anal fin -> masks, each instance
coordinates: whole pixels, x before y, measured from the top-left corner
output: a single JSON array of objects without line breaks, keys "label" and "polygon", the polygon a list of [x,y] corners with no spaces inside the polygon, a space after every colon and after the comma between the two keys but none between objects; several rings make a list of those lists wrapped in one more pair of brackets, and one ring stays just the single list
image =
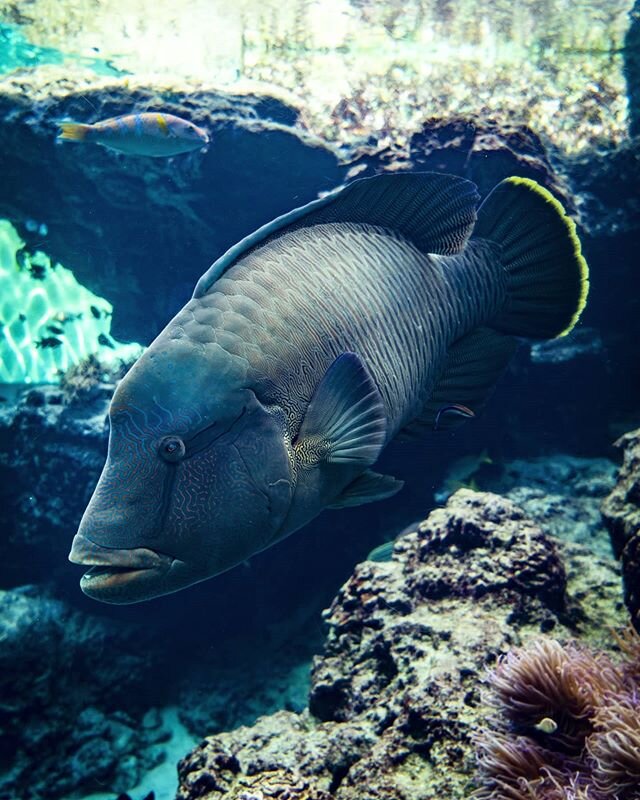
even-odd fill
[{"label": "anal fin", "polygon": [[512,337],[487,328],[478,328],[465,335],[450,347],[444,367],[420,416],[409,424],[402,432],[406,436],[421,434],[427,429],[432,430],[438,420],[438,431],[457,427],[465,422],[469,415],[448,413],[442,414],[442,410],[453,406],[466,407],[476,415],[484,406],[517,347],[517,341]]},{"label": "anal fin", "polygon": [[336,499],[326,507],[334,509],[356,506],[385,499],[394,495],[402,489],[404,482],[388,475],[383,475],[367,469],[363,474],[350,483]]}]

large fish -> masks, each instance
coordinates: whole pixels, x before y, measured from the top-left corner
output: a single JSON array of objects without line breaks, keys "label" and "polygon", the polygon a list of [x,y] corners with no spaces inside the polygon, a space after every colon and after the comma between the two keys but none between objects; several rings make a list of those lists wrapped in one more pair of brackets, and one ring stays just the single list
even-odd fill
[{"label": "large fish", "polygon": [[206,146],[210,141],[207,131],[184,119],[170,114],[157,112],[146,112],[124,115],[108,119],[92,124],[86,124],[67,121],[58,122],[61,131],[57,137],[59,141],[87,142],[101,145],[128,155],[138,155],[158,157],[168,157],[188,152]]},{"label": "large fish", "polygon": [[111,603],[130,603],[169,593],[223,572],[292,533],[328,507],[346,507],[390,497],[403,483],[371,469],[386,444],[402,430],[454,426],[482,406],[515,348],[515,336],[546,338],[565,334],[575,323],[585,303],[588,279],[575,227],[558,202],[531,179],[508,178],[496,187],[475,214],[478,198],[475,185],[458,177],[427,173],[380,176],[359,181],[273,221],[231,248],[199,280],[192,298],[142,355],[116,389],[110,408],[111,429],[107,462],[73,543],[70,560],[91,567],[80,582],[86,595]]}]

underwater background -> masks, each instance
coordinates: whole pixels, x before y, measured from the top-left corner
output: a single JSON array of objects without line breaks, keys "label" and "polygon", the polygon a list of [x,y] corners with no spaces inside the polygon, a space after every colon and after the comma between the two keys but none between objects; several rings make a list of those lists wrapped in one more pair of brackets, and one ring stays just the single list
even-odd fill
[{"label": "underwater background", "polygon": [[[640,568],[640,276],[640,4],[635,0],[487,0],[396,0],[239,1],[0,0],[0,799],[149,798],[360,800],[640,798]],[[78,568],[67,561],[70,544],[104,463],[108,436],[107,409],[116,382],[190,296],[199,277],[226,249],[261,225],[357,177],[425,170],[459,175],[476,183],[482,196],[509,174],[534,179],[553,193],[575,221],[590,270],[590,300],[572,334],[547,343],[522,343],[482,415],[458,429],[388,446],[378,468],[405,481],[403,492],[386,502],[324,513],[295,535],[231,571],[174,595],[127,607],[101,605],[80,593]],[[55,141],[61,119],[93,123],[118,115],[150,111],[174,114],[208,131],[207,149],[165,159],[126,155],[88,144]],[[518,711],[535,681],[547,695],[527,718]]]}]

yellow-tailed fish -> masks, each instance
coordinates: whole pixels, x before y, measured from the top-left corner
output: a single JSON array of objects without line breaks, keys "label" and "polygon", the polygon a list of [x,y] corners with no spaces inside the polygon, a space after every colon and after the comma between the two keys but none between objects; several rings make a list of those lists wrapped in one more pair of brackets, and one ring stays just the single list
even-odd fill
[{"label": "yellow-tailed fish", "polygon": [[551,194],[533,181],[511,177],[499,183],[476,212],[478,197],[475,185],[454,175],[420,173],[383,175],[360,180],[275,220],[232,247],[200,278],[192,298],[159,335],[117,386],[109,411],[111,430],[106,464],[73,543],[70,559],[88,569],[80,584],[85,593],[105,602],[130,603],[172,592],[225,571],[288,536],[329,507],[345,507],[387,498],[400,490],[403,482],[371,470],[383,449],[400,432],[416,425],[433,437],[430,446],[437,459],[435,421],[439,430],[463,423],[469,414],[440,412],[455,405],[478,413],[516,348],[516,337],[553,338],[571,330],[585,304],[588,279],[574,225]]},{"label": "yellow-tailed fish", "polygon": [[86,124],[69,121],[58,122],[61,131],[56,139],[61,141],[88,142],[98,144],[125,154],[159,157],[168,157],[195,150],[207,145],[210,140],[207,131],[188,121],[174,115],[158,112],[144,112],[115,117],[93,124]]}]

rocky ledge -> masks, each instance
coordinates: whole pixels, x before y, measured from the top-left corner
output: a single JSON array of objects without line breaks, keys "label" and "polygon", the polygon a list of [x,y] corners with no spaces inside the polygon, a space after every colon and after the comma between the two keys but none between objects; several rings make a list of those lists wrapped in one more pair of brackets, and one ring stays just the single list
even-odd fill
[{"label": "rocky ledge", "polygon": [[328,631],[324,654],[314,660],[308,709],[299,714],[283,711],[261,718],[255,725],[207,738],[179,764],[180,800],[255,800],[267,798],[318,800],[431,800],[436,797],[459,798],[468,796],[475,763],[474,740],[486,714],[479,693],[486,670],[504,651],[547,633],[560,640],[578,638],[602,645],[608,625],[623,624],[626,616],[619,598],[619,578],[612,561],[598,558],[581,545],[555,543],[513,503],[493,494],[460,490],[441,508],[396,542],[391,562],[361,562],[325,614]]},{"label": "rocky ledge", "polygon": [[623,462],[616,486],[602,503],[602,513],[611,537],[612,548],[621,561],[625,592],[625,600],[631,614],[634,627],[640,633],[640,428],[626,434],[616,441],[616,447],[623,451]]}]

